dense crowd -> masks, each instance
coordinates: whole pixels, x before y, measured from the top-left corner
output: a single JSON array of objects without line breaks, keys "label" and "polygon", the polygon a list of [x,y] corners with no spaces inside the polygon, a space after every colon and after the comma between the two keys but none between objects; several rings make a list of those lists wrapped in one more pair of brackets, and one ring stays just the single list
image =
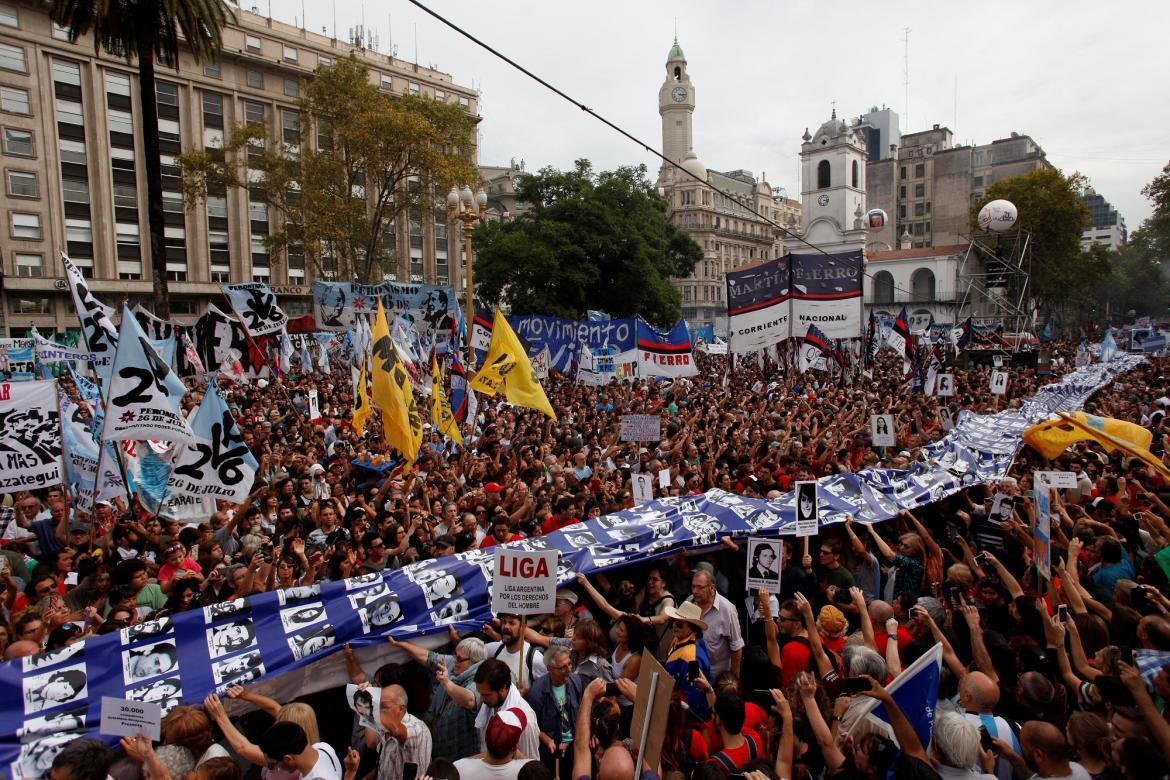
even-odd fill
[{"label": "dense crowd", "polygon": [[[1008,476],[875,526],[851,522],[824,527],[807,545],[782,544],[779,595],[747,591],[745,553],[729,538],[714,550],[629,565],[559,590],[553,615],[502,616],[438,649],[390,638],[402,661],[368,669],[344,646],[352,686],[278,702],[245,688],[182,705],[164,717],[161,743],[126,738],[117,752],[94,740],[76,739],[53,759],[52,777],[229,780],[256,773],[273,780],[377,776],[378,780],[625,777],[719,778],[1159,778],[1170,775],[1170,583],[1170,487],[1141,461],[1081,443],[1050,462],[1025,447]],[[875,466],[906,467],[922,445],[944,436],[960,409],[986,415],[1016,405],[1073,366],[1074,344],[1055,344],[1051,372],[1013,367],[1007,396],[989,394],[989,366],[954,366],[956,395],[942,399],[904,391],[900,360],[878,363],[872,377],[782,372],[772,365],[700,355],[700,374],[690,379],[583,386],[555,374],[544,384],[558,418],[484,398],[460,448],[429,428],[415,467],[401,470],[372,431],[359,438],[350,425],[350,383],[341,373],[221,387],[260,469],[254,492],[239,506],[222,505],[206,522],[174,523],[133,505],[98,503],[92,517],[72,510],[61,488],[15,495],[4,508],[0,569],[6,616],[0,635],[5,660],[32,655],[154,618],[260,592],[400,568],[408,563],[558,530],[579,521],[633,506],[631,472],[670,470],[669,496],[720,488],[752,497],[776,497],[798,481]],[[1153,359],[1092,396],[1087,411],[1142,424],[1154,433],[1153,453],[1163,456],[1170,398],[1161,359]],[[940,642],[943,662],[931,738],[924,742],[883,686]],[[656,764],[636,760],[639,734],[633,717],[640,668],[650,655],[665,666],[674,688]],[[1055,494],[1051,582],[1039,577],[1032,559],[1033,471],[1072,470],[1078,486]],[[632,413],[660,414],[664,438],[655,446],[620,441],[619,416]],[[898,447],[871,447],[870,414],[894,414]],[[323,424],[307,422],[307,388],[319,389]],[[884,707],[888,727],[865,715],[873,698]]]}]

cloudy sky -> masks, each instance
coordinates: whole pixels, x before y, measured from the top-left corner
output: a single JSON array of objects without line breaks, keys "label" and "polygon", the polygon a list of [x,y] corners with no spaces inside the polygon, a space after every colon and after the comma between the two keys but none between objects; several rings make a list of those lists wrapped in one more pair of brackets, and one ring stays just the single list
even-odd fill
[{"label": "cloudy sky", "polygon": [[[724,171],[743,167],[797,194],[800,134],[828,119],[834,99],[840,115],[853,117],[873,106],[891,106],[902,116],[902,132],[914,132],[938,123],[954,129],[956,143],[986,143],[1015,131],[1032,136],[1063,172],[1080,171],[1121,213],[1132,231],[1151,211],[1140,190],[1170,159],[1170,102],[1161,95],[1170,64],[1165,32],[1170,26],[1170,3],[1125,0],[1113,5],[1077,0],[1021,2],[814,2],[810,0],[736,0],[724,3],[642,0],[476,2],[429,0],[428,6],[655,148],[662,146],[657,97],[676,24],[695,89],[694,144],[706,166]],[[645,151],[405,1],[335,0],[339,36],[362,19],[379,35],[383,53],[393,44],[399,57],[433,65],[481,91],[480,163],[504,165],[523,158],[529,171],[548,165],[564,169],[583,156],[600,169],[646,162],[653,178],[658,163]],[[310,30],[333,26],[333,5],[319,1],[306,4]],[[291,22],[302,13],[300,0],[272,0],[273,16]],[[908,112],[904,73],[907,26],[909,75]]]}]

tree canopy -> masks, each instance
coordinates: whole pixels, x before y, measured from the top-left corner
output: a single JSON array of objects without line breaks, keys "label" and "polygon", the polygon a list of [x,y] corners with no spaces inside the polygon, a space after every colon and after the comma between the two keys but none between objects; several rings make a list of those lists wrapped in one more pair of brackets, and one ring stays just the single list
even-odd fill
[{"label": "tree canopy", "polygon": [[571,172],[547,168],[522,178],[516,197],[530,206],[523,215],[509,222],[489,222],[477,228],[474,238],[476,253],[474,276],[479,295],[490,304],[508,303],[514,312],[582,318],[589,308],[602,308],[617,318],[638,315],[659,326],[671,326],[680,316],[681,295],[670,279],[690,276],[703,251],[687,234],[667,220],[666,205],[647,178],[645,165],[595,173],[588,160],[578,160]]},{"label": "tree canopy", "polygon": [[1113,274],[1108,285],[1102,289],[1099,303],[1102,315],[1106,301],[1112,318],[1123,317],[1131,310],[1138,316],[1167,317],[1167,306],[1170,301],[1170,282],[1167,277],[1170,272],[1170,163],[1141,191],[1154,205],[1153,213],[1129,237],[1128,243],[1117,253]]},{"label": "tree canopy", "polygon": [[[1017,228],[1030,231],[1029,266],[1031,296],[1044,307],[1056,301],[1091,290],[1098,273],[1092,272],[1101,258],[1083,258],[1080,242],[1081,236],[1090,223],[1089,210],[1079,195],[1086,181],[1080,174],[1064,175],[1058,170],[1049,168],[1031,171],[1027,174],[994,182],[976,204],[972,214],[973,229],[977,230],[975,218],[982,206],[995,199],[1007,199],[1018,208]],[[1094,268],[1081,267],[1088,261]]]},{"label": "tree canopy", "polygon": [[475,120],[457,105],[408,95],[390,97],[370,81],[366,65],[352,55],[318,71],[304,87],[297,129],[282,128],[281,137],[274,144],[272,129],[263,123],[239,124],[230,130],[222,150],[192,149],[181,156],[185,200],[191,209],[212,193],[245,186],[253,199],[267,203],[278,216],[267,242],[277,253],[302,254],[315,265],[318,277],[379,281],[383,273],[399,271],[389,224],[402,214],[422,220],[453,184],[474,183],[480,179],[472,154]]}]

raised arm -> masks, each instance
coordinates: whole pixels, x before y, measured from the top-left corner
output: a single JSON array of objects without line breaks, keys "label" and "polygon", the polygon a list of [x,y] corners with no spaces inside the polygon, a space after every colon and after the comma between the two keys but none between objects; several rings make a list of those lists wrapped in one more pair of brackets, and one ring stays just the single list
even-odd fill
[{"label": "raised arm", "polygon": [[891,695],[875,680],[871,677],[866,676],[871,685],[870,690],[861,693],[876,699],[882,703],[886,711],[895,739],[903,754],[916,758],[930,766],[931,762],[915,730],[898,706]]},{"label": "raised arm", "polygon": [[873,525],[867,525],[865,526],[874,542],[876,548],[884,560],[888,562],[893,561],[895,557],[895,553],[876,531]]},{"label": "raised arm", "polygon": [[864,593],[858,586],[854,586],[850,588],[851,599],[859,618],[865,646],[876,651],[877,647],[875,634],[871,618],[868,611],[865,601]]},{"label": "raised arm", "polygon": [[813,613],[811,604],[803,594],[797,592],[794,597],[805,624],[811,653],[817,667],[818,674],[822,679],[834,669],[832,663],[824,651]]},{"label": "raised arm", "polygon": [[204,709],[206,713],[219,727],[233,753],[256,765],[263,766],[267,764],[267,760],[260,748],[246,738],[235,726],[228,717],[218,696],[213,693],[207,696],[204,701]]},{"label": "raised arm", "polygon": [[624,613],[614,608],[589,580],[583,573],[577,573],[576,578],[578,583],[582,586],[598,607],[603,612],[613,620],[619,620]]},{"label": "raised arm", "polygon": [[817,682],[808,672],[801,672],[796,678],[798,690],[802,699],[808,724],[821,749],[826,766],[829,770],[834,772],[842,767],[846,761],[845,756],[837,745],[832,733],[821,712],[816,700]]},{"label": "raised arm", "polygon": [[967,604],[959,606],[968,624],[972,649],[973,660],[977,668],[988,676],[994,682],[998,682],[999,678],[983,640],[981,618],[977,608]]}]

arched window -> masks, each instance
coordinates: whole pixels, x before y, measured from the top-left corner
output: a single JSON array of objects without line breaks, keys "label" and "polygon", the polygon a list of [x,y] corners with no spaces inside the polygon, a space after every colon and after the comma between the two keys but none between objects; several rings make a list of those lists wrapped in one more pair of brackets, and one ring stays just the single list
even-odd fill
[{"label": "arched window", "polygon": [[852,162],[852,187],[856,188],[860,188],[860,182],[859,165],[856,160]]},{"label": "arched window", "polygon": [[873,276],[873,289],[872,302],[876,304],[892,304],[894,301],[894,280],[892,274],[887,271],[880,271]]},{"label": "arched window", "polygon": [[681,79],[681,69],[679,66],[675,66],[674,71],[674,77],[677,82]]},{"label": "arched window", "polygon": [[935,299],[935,277],[933,273],[930,269],[920,268],[913,273],[911,279],[911,300],[921,302],[931,301]]},{"label": "arched window", "polygon": [[817,173],[817,189],[823,189],[830,187],[831,173],[830,164],[828,160],[823,160],[818,164]]}]

